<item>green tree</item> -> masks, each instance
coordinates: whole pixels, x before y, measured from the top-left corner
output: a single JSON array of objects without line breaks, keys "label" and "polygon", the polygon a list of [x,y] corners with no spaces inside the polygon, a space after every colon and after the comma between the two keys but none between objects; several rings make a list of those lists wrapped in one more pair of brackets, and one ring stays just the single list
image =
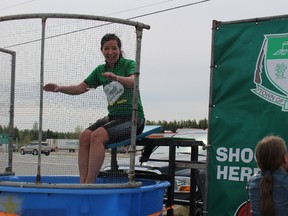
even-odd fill
[{"label": "green tree", "polygon": [[78,125],[78,126],[75,127],[75,128],[74,132],[78,137],[83,130],[83,127],[82,127]]},{"label": "green tree", "polygon": [[164,130],[169,130],[173,132],[176,132],[177,129],[182,128],[200,128],[204,129],[208,128],[208,122],[206,118],[205,119],[199,120],[197,124],[197,122],[194,118],[194,120],[183,120],[177,121],[175,120],[170,122],[158,120],[157,122],[148,120],[146,121],[146,125],[160,125],[162,126]]}]

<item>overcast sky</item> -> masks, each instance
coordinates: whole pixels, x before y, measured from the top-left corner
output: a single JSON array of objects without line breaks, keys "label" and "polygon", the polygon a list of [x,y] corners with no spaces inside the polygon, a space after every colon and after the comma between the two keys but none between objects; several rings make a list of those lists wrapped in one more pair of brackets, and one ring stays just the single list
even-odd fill
[{"label": "overcast sky", "polygon": [[[0,0],[0,16],[33,13],[69,13],[90,15],[109,16],[125,19],[142,16],[134,20],[150,25],[151,30],[144,30],[142,48],[140,90],[147,120],[174,120],[201,119],[208,118],[208,111],[211,47],[211,28],[213,20],[228,21],[271,16],[283,15],[287,14],[287,0],[217,0],[203,1],[181,0],[113,0],[108,1],[80,0]],[[179,8],[149,15],[147,14],[168,9],[171,8]],[[190,4],[190,6],[178,7]]]}]

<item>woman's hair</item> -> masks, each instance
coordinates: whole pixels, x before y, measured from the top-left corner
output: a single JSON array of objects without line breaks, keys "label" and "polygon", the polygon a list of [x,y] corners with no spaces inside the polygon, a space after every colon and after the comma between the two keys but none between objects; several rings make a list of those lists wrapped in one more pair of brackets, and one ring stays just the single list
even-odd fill
[{"label": "woman's hair", "polygon": [[275,136],[267,136],[260,141],[256,146],[255,153],[256,151],[256,157],[257,163],[263,174],[263,176],[260,182],[260,212],[261,216],[275,216],[275,211],[273,201],[273,179],[271,173],[272,172],[280,168],[283,163],[283,155],[287,153],[285,142],[282,138]]},{"label": "woman's hair", "polygon": [[117,45],[120,50],[120,58],[123,57],[121,47],[122,49],[122,43],[120,39],[117,35],[111,33],[107,33],[109,34],[106,34],[102,37],[101,42],[101,47],[100,49],[102,50],[104,45],[107,41],[114,40],[117,42]]}]

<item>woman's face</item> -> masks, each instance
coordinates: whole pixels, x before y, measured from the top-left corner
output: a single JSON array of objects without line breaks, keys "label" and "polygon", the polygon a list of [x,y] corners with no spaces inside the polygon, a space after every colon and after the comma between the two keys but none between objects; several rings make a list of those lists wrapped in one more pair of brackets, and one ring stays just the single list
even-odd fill
[{"label": "woman's face", "polygon": [[121,50],[119,48],[116,40],[110,40],[106,42],[105,42],[101,51],[102,51],[103,56],[104,56],[106,61],[109,66],[114,66],[117,62],[120,56]]}]

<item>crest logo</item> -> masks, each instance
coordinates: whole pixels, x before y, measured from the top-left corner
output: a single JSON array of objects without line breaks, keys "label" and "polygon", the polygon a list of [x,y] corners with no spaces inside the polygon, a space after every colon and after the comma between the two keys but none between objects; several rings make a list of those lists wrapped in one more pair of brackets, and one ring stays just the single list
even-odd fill
[{"label": "crest logo", "polygon": [[[282,34],[264,35],[264,40],[257,60],[256,67],[254,75],[254,82],[256,85],[256,89],[251,89],[252,92],[263,99],[278,106],[282,107],[282,111],[288,112],[288,33]],[[278,90],[277,92],[272,90],[264,83],[262,78],[263,74],[263,65],[265,74],[269,82]]]}]

